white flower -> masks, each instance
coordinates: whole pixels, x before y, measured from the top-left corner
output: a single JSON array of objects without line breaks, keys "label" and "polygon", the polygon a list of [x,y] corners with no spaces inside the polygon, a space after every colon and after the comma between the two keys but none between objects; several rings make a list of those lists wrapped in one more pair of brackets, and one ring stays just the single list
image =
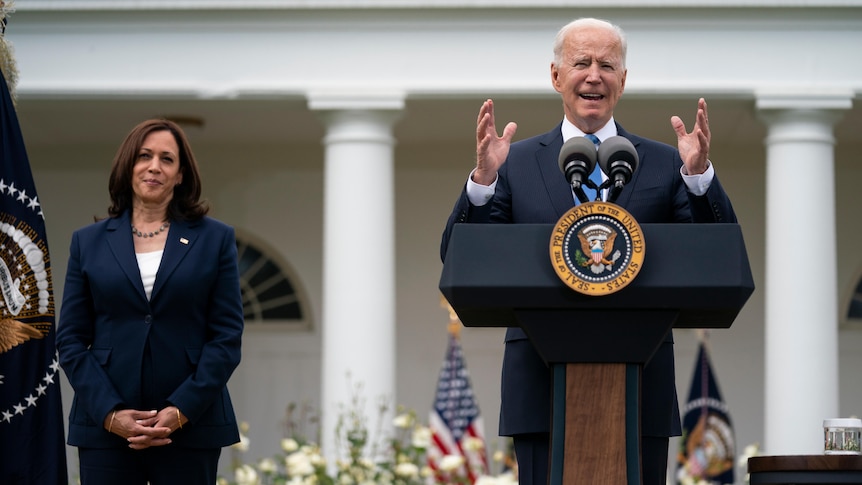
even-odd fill
[{"label": "white flower", "polygon": [[236,449],[242,452],[247,452],[249,448],[250,440],[246,435],[240,433],[240,441],[232,445],[231,444],[231,448]]},{"label": "white flower", "polygon": [[313,466],[318,467],[324,467],[326,464],[325,458],[318,452],[316,451],[308,455],[309,460]]},{"label": "white flower", "polygon": [[296,452],[287,456],[285,460],[285,465],[289,476],[306,476],[314,473],[314,468],[309,457],[306,453]]},{"label": "white flower", "polygon": [[430,446],[432,437],[432,433],[429,427],[422,426],[418,426],[413,431],[411,439],[411,443],[414,448],[422,449],[426,449]]},{"label": "white flower", "polygon": [[217,480],[217,484],[215,485],[229,485],[229,481],[225,478],[223,477],[219,477]]},{"label": "white flower", "polygon": [[494,452],[493,457],[493,461],[499,463],[501,463],[505,461],[506,456],[504,452],[500,450],[498,450]]},{"label": "white flower", "polygon": [[484,440],[474,437],[468,437],[464,439],[464,445],[465,450],[470,451],[480,451],[484,449]]},{"label": "white flower", "polygon": [[259,481],[258,476],[256,470],[252,466],[248,465],[242,465],[235,470],[235,478],[238,485],[258,485]]},{"label": "white flower", "polygon": [[264,458],[259,462],[258,468],[261,472],[266,473],[275,473],[277,470],[277,466],[275,462],[272,458]]},{"label": "white flower", "polygon": [[418,478],[419,474],[419,467],[412,463],[408,462],[404,462],[397,465],[395,469],[395,474],[400,477],[409,479],[413,479]]},{"label": "white flower", "polygon": [[451,472],[461,467],[464,463],[464,457],[459,455],[445,455],[440,461],[439,467],[442,471],[447,472]]},{"label": "white flower", "polygon": [[291,453],[295,451],[299,448],[297,441],[291,438],[285,438],[281,440],[281,446],[282,450],[286,453]]},{"label": "white flower", "polygon": [[512,471],[507,471],[497,477],[497,485],[518,485],[518,481]]},{"label": "white flower", "polygon": [[485,475],[480,475],[482,476],[478,477],[474,485],[497,485],[497,479],[493,477]]},{"label": "white flower", "polygon": [[407,429],[413,425],[413,418],[409,413],[405,413],[395,417],[393,420],[393,424],[396,428],[403,429]]}]

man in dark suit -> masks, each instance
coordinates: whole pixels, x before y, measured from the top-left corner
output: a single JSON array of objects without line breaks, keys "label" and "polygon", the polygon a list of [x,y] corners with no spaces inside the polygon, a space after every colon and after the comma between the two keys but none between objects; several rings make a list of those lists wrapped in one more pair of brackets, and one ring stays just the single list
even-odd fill
[{"label": "man in dark suit", "polygon": [[[639,154],[639,167],[616,201],[641,223],[736,222],[736,216],[708,158],[710,136],[705,100],[699,99],[695,127],[689,134],[679,116],[670,118],[678,139],[678,148],[627,133],[613,118],[613,111],[624,90],[626,78],[626,39],[620,28],[605,21],[586,18],[572,22],[561,29],[555,39],[551,76],[552,84],[563,100],[564,120],[549,132],[512,144],[517,125],[509,122],[498,137],[492,100],[485,101],[477,119],[477,162],[447,223],[440,250],[444,258],[453,226],[457,223],[554,223],[576,203],[572,188],[558,167],[558,156],[564,141],[575,136],[594,135],[601,141],[617,134],[630,140]],[[507,329],[501,388],[500,435],[513,436],[521,485],[547,484],[550,422],[550,372],[520,327]],[[675,387],[672,332],[668,336],[643,370],[641,413],[643,484],[665,485],[666,481],[669,437],[682,433]]]}]

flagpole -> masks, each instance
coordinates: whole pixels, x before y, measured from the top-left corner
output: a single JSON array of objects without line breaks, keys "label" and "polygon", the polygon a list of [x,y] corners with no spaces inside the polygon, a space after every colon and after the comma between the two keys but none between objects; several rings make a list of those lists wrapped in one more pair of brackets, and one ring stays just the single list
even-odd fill
[{"label": "flagpole", "polygon": [[442,294],[440,297],[440,302],[441,306],[448,311],[449,318],[449,322],[447,327],[448,333],[458,339],[460,338],[460,333],[463,327],[463,325],[454,309],[445,298]]}]

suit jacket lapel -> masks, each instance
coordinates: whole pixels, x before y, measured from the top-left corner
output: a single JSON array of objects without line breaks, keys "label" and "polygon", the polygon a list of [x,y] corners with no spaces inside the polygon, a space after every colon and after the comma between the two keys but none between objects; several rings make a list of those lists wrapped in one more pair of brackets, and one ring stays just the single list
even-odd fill
[{"label": "suit jacket lapel", "polygon": [[127,211],[118,217],[109,219],[106,227],[107,231],[106,238],[110,249],[119,266],[127,277],[132,285],[139,293],[142,298],[146,301],[146,297],[135,253],[131,232],[130,213]]},{"label": "suit jacket lapel", "polygon": [[164,286],[166,282],[196,241],[198,233],[196,229],[198,222],[172,221],[168,232],[163,255],[156,277],[150,301],[154,301],[160,291]]},{"label": "suit jacket lapel", "polygon": [[[626,208],[631,198],[631,195],[635,187],[640,174],[642,170],[636,167],[631,179],[622,190],[615,203],[620,206]],[[632,142],[638,154],[638,167],[640,166],[644,159],[644,153],[639,149],[640,141],[626,131],[617,123],[616,125],[618,134]]]},{"label": "suit jacket lapel", "polygon": [[[561,175],[558,161],[559,153],[563,143],[560,123],[555,128],[539,138],[539,147],[536,152],[536,160],[540,170],[544,184],[548,192],[553,207],[559,218],[566,212],[574,206],[574,197],[571,187]],[[623,207],[627,206],[642,170],[639,168],[634,171],[632,178],[620,194],[615,203]],[[638,152],[639,163],[643,162],[644,154],[640,148],[640,140],[629,133],[616,122],[618,135],[627,139],[632,142]]]},{"label": "suit jacket lapel", "polygon": [[558,217],[562,217],[565,212],[574,207],[574,197],[571,187],[565,180],[561,173],[558,161],[560,151],[563,145],[561,127],[561,123],[551,131],[540,137],[538,150],[536,152],[536,159],[545,186],[554,209]]}]

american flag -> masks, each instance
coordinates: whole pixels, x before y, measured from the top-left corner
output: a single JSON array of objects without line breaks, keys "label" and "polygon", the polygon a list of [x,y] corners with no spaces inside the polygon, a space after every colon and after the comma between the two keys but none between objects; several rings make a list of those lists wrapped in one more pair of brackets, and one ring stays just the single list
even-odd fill
[{"label": "american flag", "polygon": [[[466,477],[473,484],[479,476],[488,474],[488,465],[481,414],[474,395],[457,333],[450,330],[446,356],[439,375],[434,406],[430,414],[429,423],[432,433],[432,442],[428,452],[428,464],[435,473],[437,483],[448,483],[453,476]],[[456,457],[463,459],[463,465],[451,470],[448,464]]]}]

